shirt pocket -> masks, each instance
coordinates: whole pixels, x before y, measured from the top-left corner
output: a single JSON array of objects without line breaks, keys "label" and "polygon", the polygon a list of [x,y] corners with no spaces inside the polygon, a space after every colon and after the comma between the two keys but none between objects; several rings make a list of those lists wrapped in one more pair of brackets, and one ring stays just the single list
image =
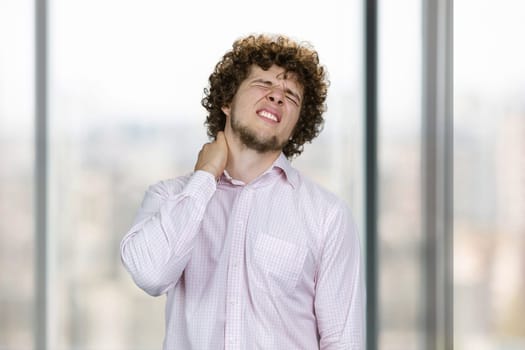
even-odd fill
[{"label": "shirt pocket", "polygon": [[296,287],[299,279],[302,274],[304,263],[307,253],[306,247],[294,244],[274,237],[266,234],[259,234],[256,241],[254,252],[254,279],[258,287],[268,294],[275,296],[282,296],[291,293]]}]

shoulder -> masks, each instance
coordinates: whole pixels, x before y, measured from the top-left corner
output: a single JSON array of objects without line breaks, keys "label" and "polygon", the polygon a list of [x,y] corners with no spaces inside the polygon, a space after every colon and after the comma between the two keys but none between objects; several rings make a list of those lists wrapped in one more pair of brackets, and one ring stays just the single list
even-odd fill
[{"label": "shoulder", "polygon": [[296,189],[296,199],[298,203],[299,210],[304,213],[304,219],[308,226],[314,229],[312,232],[316,232],[316,240],[320,243],[336,231],[356,231],[356,223],[347,202],[339,196],[324,187],[298,171],[298,178]]},{"label": "shoulder", "polygon": [[298,205],[301,213],[304,213],[303,219],[305,226],[309,228],[311,242],[313,251],[318,260],[321,259],[322,252],[326,250],[326,245],[342,245],[356,241],[358,235],[356,223],[349,207],[345,200],[308,177],[299,173],[296,189]]},{"label": "shoulder", "polygon": [[157,196],[163,199],[169,199],[171,196],[179,194],[184,188],[190,180],[192,174],[189,174],[181,176],[175,178],[162,180],[156,183],[149,186],[147,190],[147,195]]},{"label": "shoulder", "polygon": [[340,197],[323,186],[297,170],[297,190],[299,195],[317,209],[326,213],[328,212],[344,210],[345,211],[349,209],[345,201]]},{"label": "shoulder", "polygon": [[316,206],[329,207],[337,203],[341,203],[341,199],[336,195],[318,183],[312,180],[301,171],[290,163],[291,162],[282,155],[277,161],[278,166],[282,168],[288,181],[292,186],[297,194],[301,199],[309,202]]}]

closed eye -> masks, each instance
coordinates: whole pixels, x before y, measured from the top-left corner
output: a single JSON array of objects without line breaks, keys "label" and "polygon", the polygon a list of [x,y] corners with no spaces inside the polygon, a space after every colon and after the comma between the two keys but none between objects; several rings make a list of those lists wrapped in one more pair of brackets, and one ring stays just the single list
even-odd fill
[{"label": "closed eye", "polygon": [[[301,99],[297,93],[288,88],[285,89],[286,98],[296,106],[300,106],[301,100]],[[252,81],[252,85],[258,87],[262,88],[269,89],[273,88],[274,85],[272,81],[260,79],[256,79]]]},{"label": "closed eye", "polygon": [[267,88],[271,88],[273,84],[271,83],[273,82],[260,80],[256,80],[252,82],[255,86]]},{"label": "closed eye", "polygon": [[297,106],[299,106],[299,102],[298,98],[291,94],[287,94],[286,96],[288,100]]}]

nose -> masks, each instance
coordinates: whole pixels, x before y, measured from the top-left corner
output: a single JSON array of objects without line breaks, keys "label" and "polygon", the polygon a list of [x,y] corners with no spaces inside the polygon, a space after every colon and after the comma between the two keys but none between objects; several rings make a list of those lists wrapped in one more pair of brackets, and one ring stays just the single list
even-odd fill
[{"label": "nose", "polygon": [[277,87],[273,87],[269,93],[268,92],[267,99],[270,101],[278,105],[282,105],[284,102],[284,93],[281,88]]}]

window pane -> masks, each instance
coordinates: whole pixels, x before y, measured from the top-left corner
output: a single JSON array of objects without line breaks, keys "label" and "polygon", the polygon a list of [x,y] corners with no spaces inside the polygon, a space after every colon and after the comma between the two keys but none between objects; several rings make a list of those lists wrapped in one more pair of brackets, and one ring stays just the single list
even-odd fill
[{"label": "window pane", "polygon": [[0,349],[32,349],[34,290],[33,188],[33,177],[34,173],[33,162],[34,155],[33,120],[33,57],[34,53],[33,24],[33,1],[10,0],[0,2],[0,46],[2,50],[0,57],[0,243]]},{"label": "window pane", "polygon": [[425,237],[421,231],[422,224],[421,181],[421,63],[421,0],[411,0],[402,2],[388,1],[380,1],[378,6],[379,10],[378,102],[378,169],[379,217],[378,228],[379,328],[379,349],[397,350],[422,349],[424,311],[422,301],[424,290],[422,249]]},{"label": "window pane", "polygon": [[521,44],[525,26],[523,19],[525,3],[521,1],[506,0],[496,2],[467,0],[454,3],[455,120],[454,125],[454,188],[455,204],[454,227],[454,247],[455,349],[525,349],[525,155],[525,47]]},{"label": "window pane", "polygon": [[50,4],[50,195],[51,199],[50,218],[51,262],[50,347],[54,349],[152,349],[161,347],[164,331],[164,298],[152,299],[136,287],[120,264],[118,244],[131,223],[144,192],[150,184],[192,171],[200,146],[207,141],[204,125],[205,112],[200,103],[207,80],[215,64],[237,37],[254,32],[281,32],[312,43],[319,52],[322,62],[327,65],[332,83],[329,94],[327,124],[321,137],[306,147],[304,155],[295,161],[299,168],[348,200],[359,223],[362,215],[361,134],[361,1],[325,1],[322,6],[309,6],[299,1],[268,1],[255,12],[243,1],[204,1],[186,2],[183,6],[173,1],[87,1],[53,0]]}]

